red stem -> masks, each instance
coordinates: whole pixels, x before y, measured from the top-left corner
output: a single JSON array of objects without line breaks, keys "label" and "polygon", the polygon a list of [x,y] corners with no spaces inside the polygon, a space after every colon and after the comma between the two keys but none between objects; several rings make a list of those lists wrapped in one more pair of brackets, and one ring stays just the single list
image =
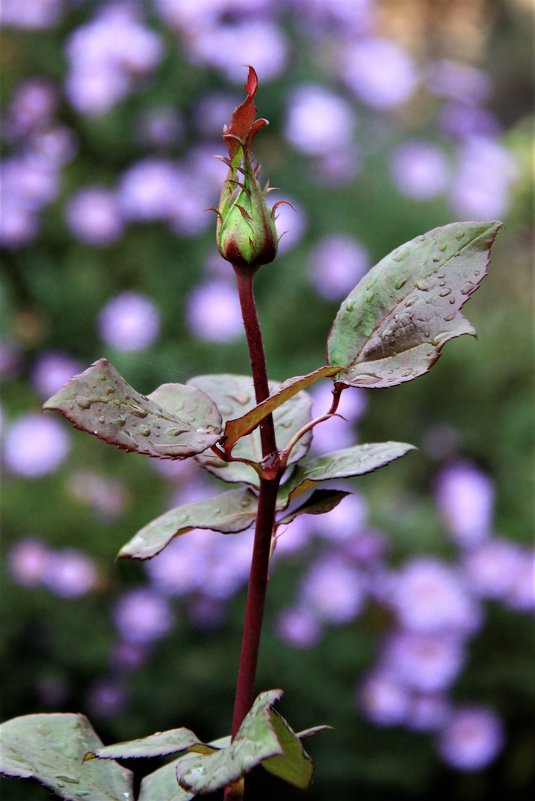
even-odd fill
[{"label": "red stem", "polygon": [[[253,550],[247,596],[232,726],[232,738],[236,734],[254,699],[254,687],[259,650],[268,579],[271,542],[275,517],[277,493],[281,476],[272,415],[268,415],[260,425],[263,461],[272,476],[261,479]],[[249,351],[256,400],[258,404],[269,396],[269,389],[264,351],[253,291],[254,270],[234,266],[242,314]],[[230,786],[225,789],[224,801],[229,801],[236,798],[236,787]]]}]

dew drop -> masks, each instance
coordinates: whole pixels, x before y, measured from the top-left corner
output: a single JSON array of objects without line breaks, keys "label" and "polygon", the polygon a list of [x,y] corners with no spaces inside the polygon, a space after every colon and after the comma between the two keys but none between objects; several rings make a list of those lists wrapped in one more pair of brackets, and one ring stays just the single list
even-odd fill
[{"label": "dew drop", "polygon": [[359,383],[363,385],[369,385],[374,384],[382,380],[381,376],[377,376],[376,374],[365,373],[361,373],[356,377]]},{"label": "dew drop", "polygon": [[444,272],[440,272],[437,277],[440,279],[444,279],[446,277],[446,273]]},{"label": "dew drop", "polygon": [[409,308],[415,304],[417,300],[417,296],[410,296],[406,299],[404,304],[406,308]]},{"label": "dew drop", "polygon": [[462,231],[458,231],[455,235],[456,240],[458,241],[462,241],[465,237],[465,233]]},{"label": "dew drop", "polygon": [[250,499],[244,499],[241,503],[242,508],[246,508],[249,507],[251,502]]},{"label": "dew drop", "polygon": [[395,289],[398,290],[402,288],[406,283],[408,279],[408,277],[402,277],[395,282]]},{"label": "dew drop", "polygon": [[424,280],[420,280],[415,283],[415,288],[419,289],[421,291],[425,292],[429,290],[431,288],[432,284],[430,284],[430,282]]},{"label": "dew drop", "polygon": [[375,294],[374,296],[374,292],[370,292],[369,290],[366,295],[366,302],[370,303],[371,302],[373,301]]},{"label": "dew drop", "polygon": [[143,425],[142,424],[139,428],[139,432],[142,436],[146,437],[150,436],[151,432],[151,431],[150,427]]},{"label": "dew drop", "polygon": [[454,304],[456,303],[456,300],[454,296],[453,296],[449,298],[449,303],[453,305]]},{"label": "dew drop", "polygon": [[351,300],[345,304],[345,310],[348,312],[352,312],[355,306],[355,301]]},{"label": "dew drop", "polygon": [[57,775],[56,778],[59,781],[65,782],[71,784],[79,784],[80,780],[76,777],[67,775]]},{"label": "dew drop", "polygon": [[455,319],[455,313],[450,313],[444,317],[444,319],[446,322],[450,322]]},{"label": "dew drop", "polygon": [[471,282],[467,282],[461,289],[460,291],[462,295],[468,295],[475,289],[475,285]]},{"label": "dew drop", "polygon": [[79,407],[84,410],[89,408],[93,402],[92,398],[85,396],[79,396],[75,399]]},{"label": "dew drop", "polygon": [[117,419],[116,421],[118,425],[122,427],[123,426],[126,424],[127,417],[124,415],[120,415]]},{"label": "dew drop", "polygon": [[137,417],[142,418],[142,419],[147,417],[148,415],[148,410],[141,407],[135,406],[131,406],[130,409],[131,413]]},{"label": "dew drop", "polygon": [[446,288],[440,291],[439,294],[440,297],[447,297],[450,293],[451,295],[451,288],[447,288],[446,286]]},{"label": "dew drop", "polygon": [[439,250],[442,252],[446,251],[448,246],[446,240],[439,245]]},{"label": "dew drop", "polygon": [[104,424],[105,422],[105,416],[103,415],[99,415],[101,416],[98,416],[97,420],[100,424]]}]

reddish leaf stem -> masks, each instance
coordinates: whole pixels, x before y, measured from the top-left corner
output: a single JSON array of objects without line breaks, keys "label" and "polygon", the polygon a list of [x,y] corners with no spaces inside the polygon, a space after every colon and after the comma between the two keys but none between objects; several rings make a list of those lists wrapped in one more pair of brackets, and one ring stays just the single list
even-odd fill
[{"label": "reddish leaf stem", "polygon": [[[247,595],[232,726],[232,738],[236,734],[254,699],[254,688],[268,579],[272,533],[275,519],[276,501],[281,472],[272,415],[268,415],[260,425],[263,462],[268,477],[261,479],[253,550]],[[268,397],[269,389],[264,351],[253,291],[254,270],[234,266],[243,320],[249,351],[256,400],[258,404]],[[236,786],[230,786],[225,789],[224,801],[236,800]]]}]

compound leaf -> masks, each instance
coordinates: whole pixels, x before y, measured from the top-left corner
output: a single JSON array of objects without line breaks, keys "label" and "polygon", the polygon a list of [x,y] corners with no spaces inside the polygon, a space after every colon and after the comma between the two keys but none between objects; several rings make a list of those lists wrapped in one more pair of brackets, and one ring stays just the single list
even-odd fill
[{"label": "compound leaf", "polygon": [[[212,399],[219,409],[224,421],[240,417],[256,407],[252,378],[248,376],[218,374],[200,376],[190,379],[187,383],[202,391]],[[311,398],[306,392],[300,391],[273,412],[277,444],[279,449],[283,449],[290,441],[295,433],[311,420]],[[256,472],[248,465],[238,462],[225,462],[210,452],[198,455],[197,460],[202,466],[222,480],[233,483],[240,482],[246,483],[256,488],[259,484],[259,478]],[[233,458],[243,458],[259,463],[262,459],[260,433],[257,429],[240,438],[234,447]],[[307,453],[311,440],[311,433],[307,433],[298,443],[291,453],[290,462],[295,462]],[[270,382],[270,393],[276,392],[280,386],[277,382]]]},{"label": "compound leaf", "polygon": [[36,779],[63,799],[72,801],[134,801],[132,773],[112,760],[101,764],[83,762],[84,755],[101,747],[102,743],[85,717],[78,714],[35,714],[15,718],[3,724],[0,728],[2,740],[2,750],[0,760],[0,773],[13,777]]},{"label": "compound leaf", "polygon": [[246,529],[255,521],[258,502],[256,496],[249,490],[244,488],[229,491],[201,501],[186,504],[166,512],[139,530],[129,542],[124,545],[118,554],[119,558],[147,559],[156,555],[173,539],[195,529],[209,529],[225,533],[236,533]]},{"label": "compound leaf", "polygon": [[487,272],[489,253],[501,224],[496,221],[458,222],[434,229],[401,246],[384,258],[368,272],[343,302],[334,321],[328,340],[328,362],[344,369],[335,381],[341,385],[378,388],[393,386],[413,379],[427,372],[437,360],[445,343],[451,339],[466,334],[475,335],[475,330],[460,311]]},{"label": "compound leaf", "polygon": [[107,359],[100,359],[89,368],[71,380],[44,404],[44,409],[58,411],[76,427],[122,449],[164,459],[182,459],[198,454],[217,442],[221,435],[221,417],[216,406],[205,394],[193,387],[179,384],[165,384],[147,397],[133,389]]}]

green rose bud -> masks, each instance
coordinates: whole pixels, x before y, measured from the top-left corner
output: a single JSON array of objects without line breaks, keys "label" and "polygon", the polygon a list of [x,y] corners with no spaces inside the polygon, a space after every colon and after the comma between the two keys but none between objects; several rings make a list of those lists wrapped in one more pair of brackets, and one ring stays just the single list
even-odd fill
[{"label": "green rose bud", "polygon": [[275,208],[269,209],[265,199],[270,187],[261,188],[258,179],[259,165],[254,165],[251,156],[252,143],[258,130],[269,123],[264,119],[255,120],[256,110],[253,99],[259,83],[254,68],[250,67],[246,87],[247,98],[233,113],[230,125],[224,128],[223,135],[230,157],[220,157],[229,168],[222,191],[218,209],[214,209],[218,215],[216,238],[218,249],[222,257],[237,266],[254,268],[271,262],[276,257],[278,238],[274,215]]}]

